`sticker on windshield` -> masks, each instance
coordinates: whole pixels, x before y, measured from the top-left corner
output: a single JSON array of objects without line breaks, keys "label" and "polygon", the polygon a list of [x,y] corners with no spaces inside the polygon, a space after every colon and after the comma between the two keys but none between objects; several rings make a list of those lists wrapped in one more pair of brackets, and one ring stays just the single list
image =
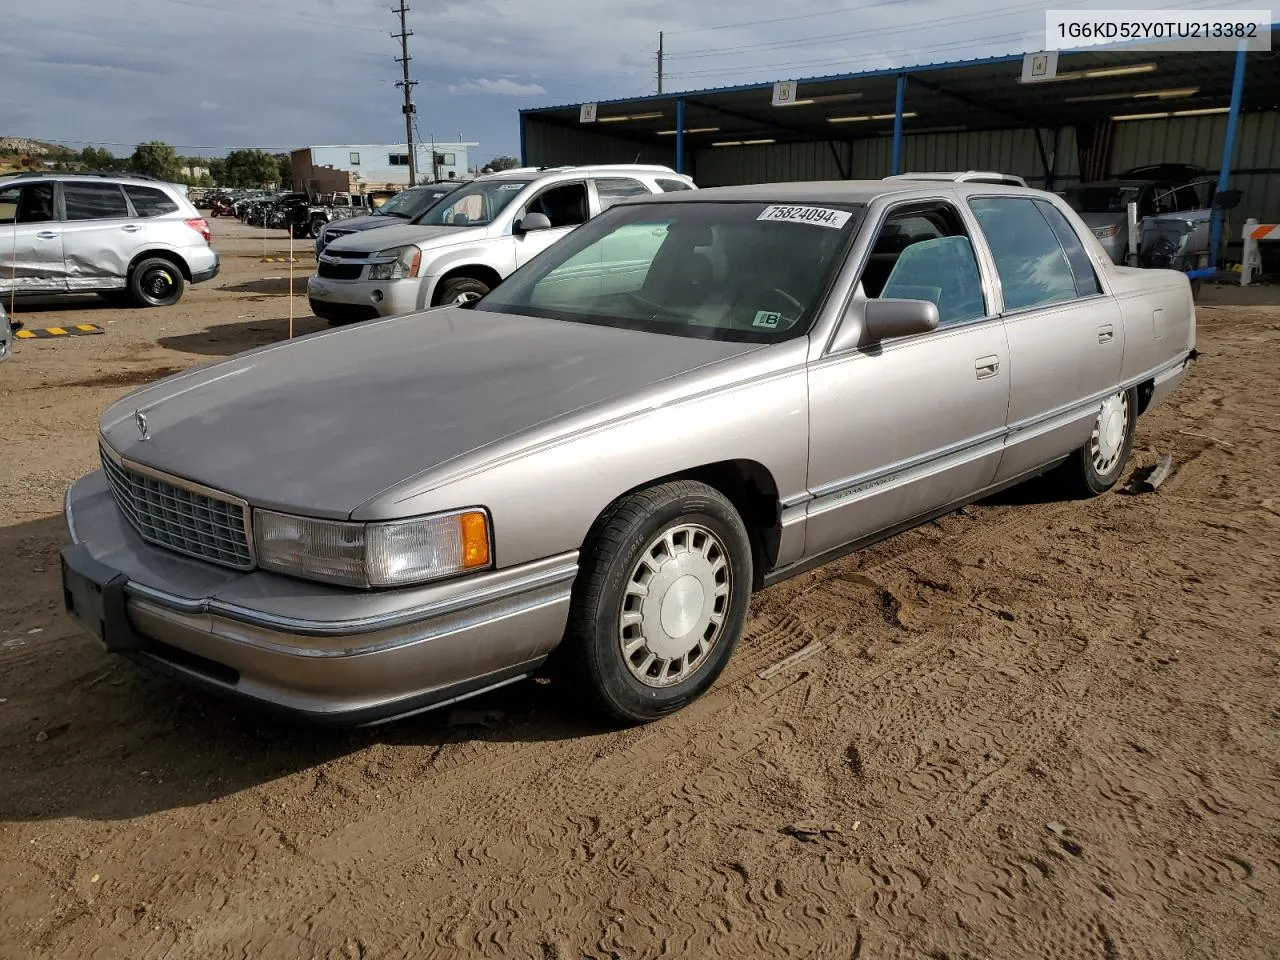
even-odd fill
[{"label": "sticker on windshield", "polygon": [[779,312],[765,311],[757,311],[751,326],[756,327],[770,329],[776,329],[781,319],[781,315]]},{"label": "sticker on windshield", "polygon": [[520,183],[511,183],[509,184],[505,184],[499,185],[497,189],[500,191],[517,191],[523,188],[524,184]]},{"label": "sticker on windshield", "polygon": [[757,217],[757,221],[791,222],[808,223],[838,229],[843,228],[851,216],[849,212],[821,207],[786,205],[770,205]]}]

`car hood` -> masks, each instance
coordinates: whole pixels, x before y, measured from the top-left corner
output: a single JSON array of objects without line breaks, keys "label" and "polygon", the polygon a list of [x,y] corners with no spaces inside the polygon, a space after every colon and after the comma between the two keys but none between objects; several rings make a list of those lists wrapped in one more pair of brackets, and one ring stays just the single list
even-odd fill
[{"label": "car hood", "polygon": [[[579,410],[601,404],[701,366],[759,349],[759,345],[692,339],[450,307],[301,337],[162,380],[118,400],[103,416],[102,433],[110,447],[129,460],[248,500],[253,505],[340,519],[387,488],[448,461]],[[148,439],[143,440],[135,412],[145,416]]]},{"label": "car hood", "polygon": [[390,226],[377,226],[376,233],[367,227],[360,233],[339,237],[325,247],[325,253],[330,251],[355,253],[370,252],[410,244],[435,247],[474,241],[485,237],[487,227],[459,227],[398,224],[393,220]]},{"label": "car hood", "polygon": [[407,222],[399,218],[386,215],[363,215],[355,217],[345,218],[332,221],[326,228],[326,234],[331,235],[337,233],[361,231],[386,226],[402,225]]}]

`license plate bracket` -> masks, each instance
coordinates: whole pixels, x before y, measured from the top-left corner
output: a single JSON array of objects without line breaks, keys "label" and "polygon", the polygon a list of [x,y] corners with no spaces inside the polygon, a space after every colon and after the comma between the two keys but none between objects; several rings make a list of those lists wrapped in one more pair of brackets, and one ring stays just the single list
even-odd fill
[{"label": "license plate bracket", "polygon": [[62,549],[61,566],[64,606],[68,615],[92,636],[109,652],[120,652],[139,649],[144,645],[144,639],[135,633],[127,616],[125,587],[128,582],[127,576],[96,560],[82,544]]}]

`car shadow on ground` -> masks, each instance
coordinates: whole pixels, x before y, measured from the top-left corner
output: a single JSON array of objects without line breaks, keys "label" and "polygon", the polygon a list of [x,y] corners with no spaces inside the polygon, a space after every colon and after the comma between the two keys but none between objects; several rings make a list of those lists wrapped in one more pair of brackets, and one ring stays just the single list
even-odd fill
[{"label": "car shadow on ground", "polygon": [[[286,275],[264,277],[259,279],[221,286],[217,290],[225,292],[274,295],[285,296],[290,292],[290,278]],[[306,296],[307,280],[311,273],[311,268],[301,269],[296,264],[292,283],[294,296]],[[287,270],[287,263],[282,267],[276,267],[277,270]]]},{"label": "car shadow on ground", "polygon": [[324,727],[280,719],[257,708],[194,690],[99,649],[62,611],[58,551],[66,540],[60,516],[0,528],[0,564],[14,588],[0,597],[0,821],[42,821],[71,817],[110,822],[207,802],[340,759],[377,745],[421,748],[482,741],[540,743],[595,735],[606,731],[566,704],[564,691],[544,678],[520,681],[498,691],[386,725],[356,729]]},{"label": "car shadow on ground", "polygon": [[88,311],[120,309],[123,304],[111,302],[95,294],[64,294],[16,299],[11,311],[9,297],[3,297],[3,305],[11,314],[14,319],[22,319],[23,314],[36,314],[72,310],[83,310]]},{"label": "car shadow on ground", "polygon": [[[187,353],[220,357],[230,356],[257,347],[287,339],[289,331],[288,316],[274,316],[269,318],[257,318],[244,322],[219,324],[197,333],[161,337],[156,341],[165,348]],[[326,322],[309,314],[304,314],[293,318],[293,333],[295,337],[330,329]]]}]

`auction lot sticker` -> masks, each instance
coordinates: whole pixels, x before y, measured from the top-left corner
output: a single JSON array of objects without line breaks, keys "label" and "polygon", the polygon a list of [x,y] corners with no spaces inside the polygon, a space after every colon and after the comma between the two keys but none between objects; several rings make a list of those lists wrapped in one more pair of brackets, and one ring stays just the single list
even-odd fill
[{"label": "auction lot sticker", "polygon": [[786,205],[770,205],[757,217],[757,221],[788,222],[805,223],[840,229],[845,225],[851,216],[849,212],[821,207]]}]

